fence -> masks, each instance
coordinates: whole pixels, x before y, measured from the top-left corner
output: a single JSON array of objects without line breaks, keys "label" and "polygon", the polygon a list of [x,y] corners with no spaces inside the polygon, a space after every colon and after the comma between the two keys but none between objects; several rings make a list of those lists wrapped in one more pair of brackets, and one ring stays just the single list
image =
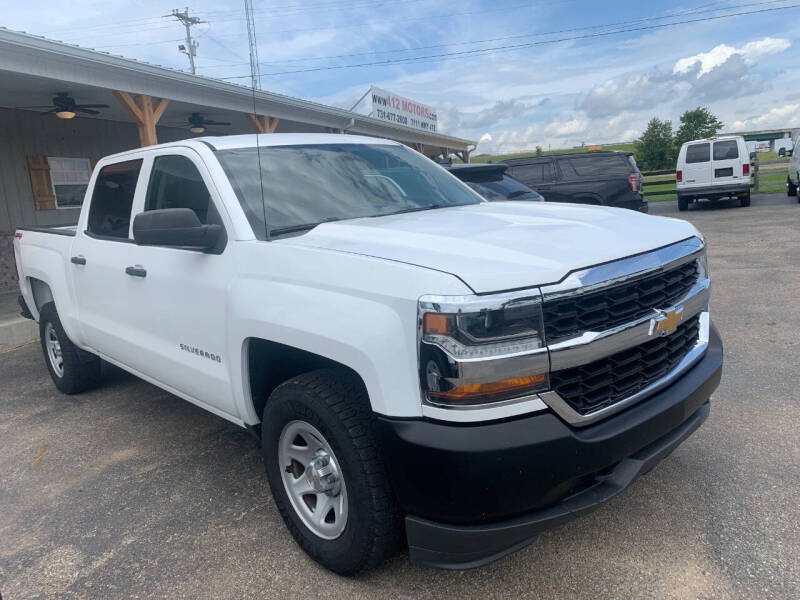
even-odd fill
[{"label": "fence", "polygon": [[[751,176],[750,185],[753,193],[768,192],[778,192],[784,188],[786,163],[767,163],[760,165],[756,163],[751,166]],[[653,199],[664,196],[677,196],[675,170],[663,170],[661,171],[650,171],[643,173],[642,192],[646,199]],[[662,185],[661,189],[649,191],[645,188]],[[674,177],[662,178],[666,175],[671,175]],[[668,189],[662,189],[665,185]]]}]

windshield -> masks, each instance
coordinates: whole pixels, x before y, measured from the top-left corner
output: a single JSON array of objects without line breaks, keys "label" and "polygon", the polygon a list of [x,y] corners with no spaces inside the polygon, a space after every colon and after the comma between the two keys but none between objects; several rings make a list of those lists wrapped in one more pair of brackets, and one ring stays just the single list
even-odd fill
[{"label": "windshield", "polygon": [[467,181],[466,184],[490,201],[520,200],[531,201],[542,201],[543,197],[533,190],[520,182],[508,176],[503,175],[502,179],[490,181]]},{"label": "windshield", "polygon": [[[376,216],[446,207],[480,203],[480,199],[465,186],[430,160],[405,147],[385,144],[314,144],[221,150],[216,153],[258,238],[267,240],[273,235],[307,230],[322,222]],[[262,171],[258,174],[259,154]]]}]

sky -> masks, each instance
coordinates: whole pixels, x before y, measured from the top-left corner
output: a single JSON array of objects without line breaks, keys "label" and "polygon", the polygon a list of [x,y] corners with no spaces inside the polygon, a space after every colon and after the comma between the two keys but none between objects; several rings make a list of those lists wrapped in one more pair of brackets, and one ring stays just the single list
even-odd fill
[{"label": "sky", "polygon": [[[426,0],[252,0],[263,89],[349,109],[373,85],[437,108],[440,132],[477,141],[477,153],[502,153],[636,140],[652,116],[672,120],[676,127],[682,111],[705,105],[723,121],[726,131],[800,126],[800,72],[795,68],[800,28],[800,0],[661,1],[579,0],[463,0],[457,3]],[[135,12],[129,0],[75,0],[54,10],[52,2],[0,0],[0,26],[187,71],[188,59],[176,49],[185,34],[182,24],[167,16],[176,6],[162,0],[137,0]],[[198,74],[250,85],[249,48],[243,2],[229,3],[193,0],[188,11],[206,22],[192,28],[199,45],[196,61]],[[354,109],[365,114],[371,110],[367,100]]]}]

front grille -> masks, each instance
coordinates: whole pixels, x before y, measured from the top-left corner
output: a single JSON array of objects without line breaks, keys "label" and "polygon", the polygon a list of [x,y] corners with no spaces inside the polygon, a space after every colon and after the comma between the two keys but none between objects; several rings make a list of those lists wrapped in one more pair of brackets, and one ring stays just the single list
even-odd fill
[{"label": "front grille", "polygon": [[545,301],[543,305],[543,313],[545,332],[548,343],[564,338],[576,336],[588,331],[604,331],[645,316],[655,308],[667,308],[682,298],[696,282],[699,274],[697,261],[693,260],[677,267],[593,292]]},{"label": "front grille", "polygon": [[585,414],[615,403],[640,391],[671,372],[697,343],[699,334],[699,314],[685,321],[671,336],[657,338],[642,344],[588,364],[552,372],[550,376],[551,387],[578,413]]}]

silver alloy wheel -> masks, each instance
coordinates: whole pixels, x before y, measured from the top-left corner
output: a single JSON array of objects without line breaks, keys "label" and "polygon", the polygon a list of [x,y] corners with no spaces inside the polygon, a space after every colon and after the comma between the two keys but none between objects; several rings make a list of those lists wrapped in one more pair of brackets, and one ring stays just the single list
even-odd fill
[{"label": "silver alloy wheel", "polygon": [[45,343],[49,360],[52,368],[59,378],[63,377],[64,371],[62,349],[52,322],[47,322],[45,328]]},{"label": "silver alloy wheel", "polygon": [[278,453],[279,466],[286,492],[295,511],[309,530],[321,538],[331,540],[340,536],[346,526],[348,513],[347,491],[340,465],[329,443],[315,427],[304,421],[297,420],[287,423],[280,435]]}]

